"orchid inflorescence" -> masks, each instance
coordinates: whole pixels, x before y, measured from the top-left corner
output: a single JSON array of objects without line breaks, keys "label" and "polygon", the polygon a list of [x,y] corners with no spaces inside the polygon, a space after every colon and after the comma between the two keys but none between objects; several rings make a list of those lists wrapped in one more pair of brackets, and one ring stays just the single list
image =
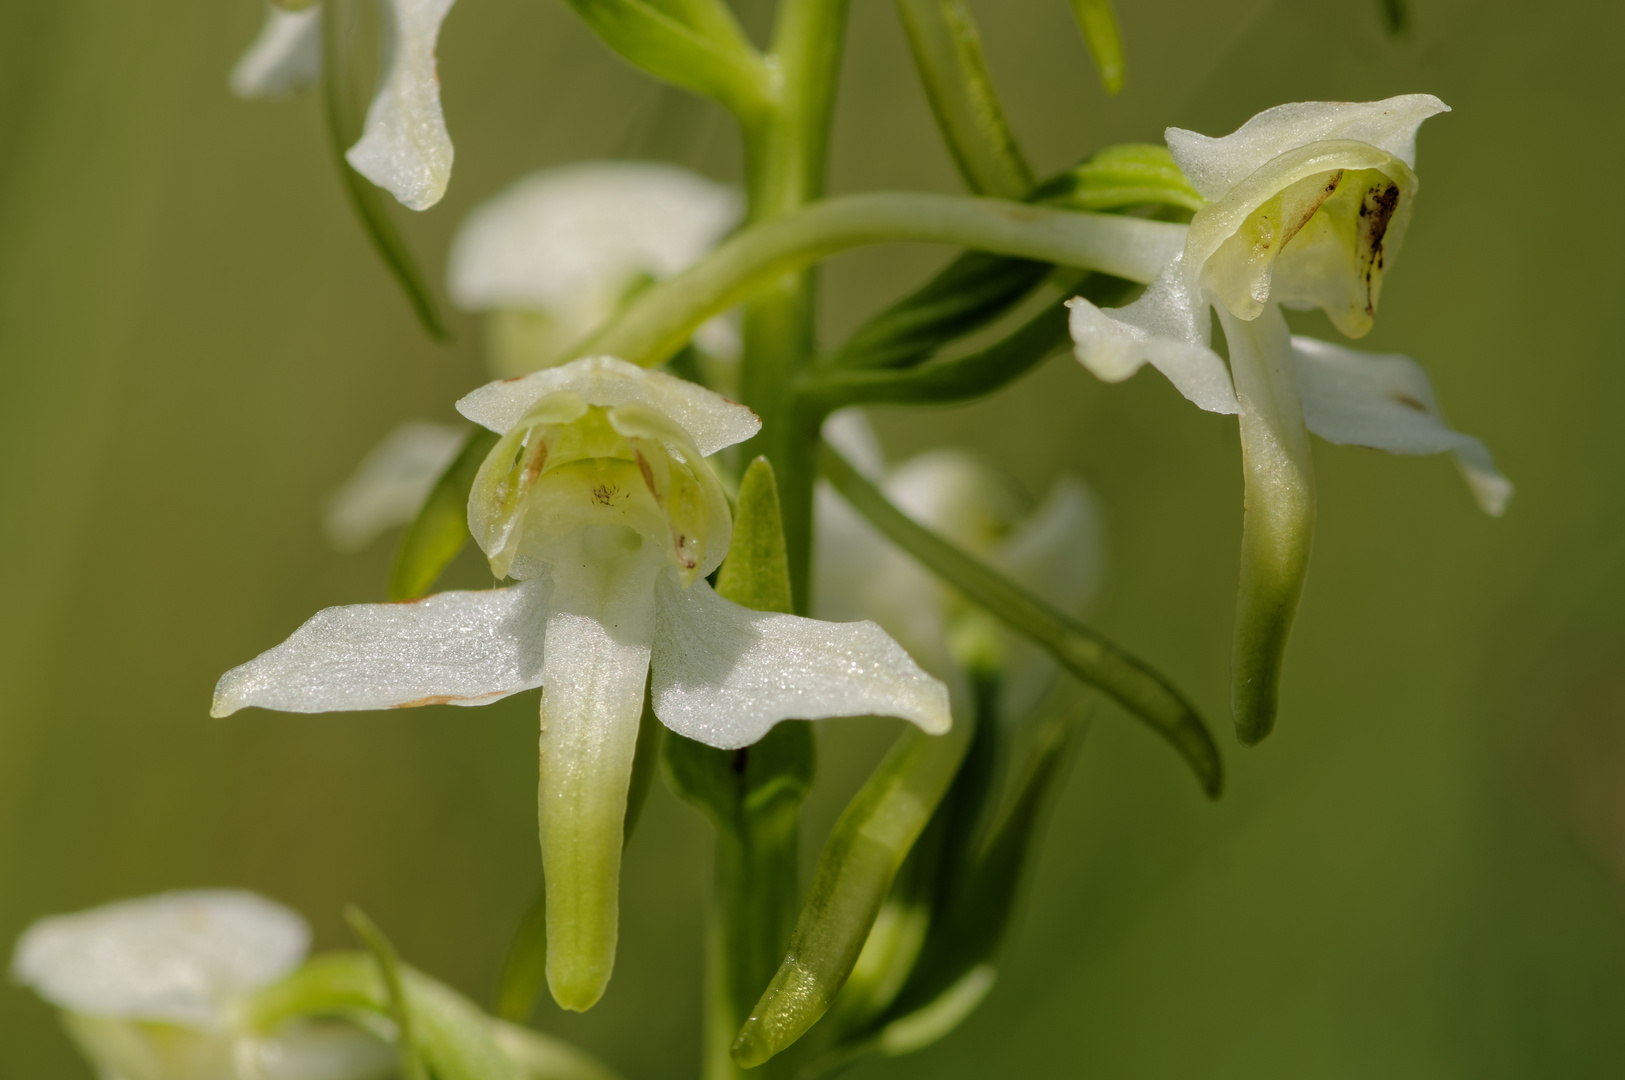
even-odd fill
[{"label": "orchid inflorescence", "polygon": [[[363,950],[305,958],[309,934],[296,914],[249,893],[173,893],[38,922],[18,943],[13,974],[62,1011],[70,1034],[108,1078],[611,1077],[581,1052],[524,1028],[544,982],[560,1007],[588,1010],[608,988],[616,958],[621,855],[656,771],[718,834],[702,1072],[819,1076],[866,1056],[910,1053],[951,1031],[985,997],[1044,808],[1083,732],[1083,690],[1097,691],[1167,741],[1214,798],[1224,783],[1219,749],[1198,711],[1166,678],[1082,622],[1106,568],[1102,508],[1082,481],[1062,476],[1042,503],[981,458],[947,446],[891,466],[862,407],[960,402],[998,391],[1065,346],[1098,378],[1116,383],[1150,363],[1199,409],[1238,416],[1246,499],[1232,669],[1232,712],[1239,740],[1255,744],[1275,725],[1286,645],[1306,576],[1316,507],[1308,435],[1404,454],[1452,453],[1480,507],[1499,516],[1512,494],[1481,441],[1449,428],[1417,363],[1292,334],[1283,310],[1316,307],[1348,338],[1367,333],[1415,206],[1417,128],[1447,107],[1429,95],[1278,106],[1218,139],[1170,127],[1165,144],[1107,147],[1048,180],[1033,176],[1000,112],[972,17],[960,0],[897,0],[920,74],[970,197],[884,192],[824,198],[822,182],[847,5],[839,0],[782,0],[769,49],[754,46],[723,0],[567,0],[612,49],[660,79],[717,101],[739,119],[747,162],[742,192],[665,163],[577,162],[526,176],[470,214],[452,247],[446,290],[458,308],[483,316],[491,381],[456,402],[466,426],[406,421],[368,455],[327,507],[327,533],[346,551],[405,526],[387,602],[328,608],[218,681],[214,716],[249,707],[304,713],[486,703],[540,688],[538,819],[544,888],[509,949],[494,1016],[401,961],[380,929],[351,912]],[[440,109],[434,45],[453,0],[378,0],[383,50],[377,90],[360,125],[349,115],[358,0],[277,0],[229,82],[245,98],[284,95],[318,79],[358,217],[431,335],[443,329],[438,306],[376,191],[420,212],[440,201],[452,174],[453,149]],[[811,267],[838,251],[901,240],[961,249],[944,269],[830,349],[818,346]],[[866,716],[910,722],[830,833],[810,884],[798,882],[799,807],[815,775],[810,719]],[[1109,90],[1122,84],[1123,52],[1109,3],[1074,0],[1079,22]],[[488,561],[496,588],[432,592],[433,584],[471,538]],[[966,349],[967,337],[1003,326],[993,344]]]}]

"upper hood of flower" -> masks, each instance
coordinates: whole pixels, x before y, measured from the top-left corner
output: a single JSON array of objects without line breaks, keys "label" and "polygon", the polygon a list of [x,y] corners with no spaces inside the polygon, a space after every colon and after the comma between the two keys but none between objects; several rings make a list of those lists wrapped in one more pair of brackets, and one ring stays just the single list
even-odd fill
[{"label": "upper hood of flower", "polygon": [[113,903],[76,914],[48,917],[33,924],[18,941],[11,974],[51,1003],[70,1012],[108,1018],[167,1021],[206,1029],[222,1022],[230,1003],[288,973],[305,958],[310,930],[298,914],[251,892],[220,890],[170,893]]}]

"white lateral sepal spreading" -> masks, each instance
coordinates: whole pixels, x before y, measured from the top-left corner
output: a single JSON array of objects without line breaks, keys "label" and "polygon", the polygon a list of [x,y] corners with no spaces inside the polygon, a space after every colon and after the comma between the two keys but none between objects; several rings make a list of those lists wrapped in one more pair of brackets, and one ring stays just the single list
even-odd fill
[{"label": "white lateral sepal spreading", "polygon": [[235,65],[229,77],[230,89],[239,97],[251,99],[277,97],[291,93],[314,82],[321,73],[321,13],[318,5],[299,11],[289,11],[268,2],[266,18],[260,33]]},{"label": "white lateral sepal spreading", "polygon": [[1371,354],[1296,335],[1291,342],[1307,429],[1331,443],[1365,446],[1407,456],[1452,453],[1479,506],[1491,516],[1502,516],[1514,490],[1512,484],[1495,467],[1490,452],[1480,439],[1452,430],[1443,419],[1430,381],[1422,367],[1409,357],[1393,354]]},{"label": "white lateral sepal spreading", "polygon": [[350,1024],[294,1022],[268,1034],[248,1031],[241,1018],[247,998],[293,971],[304,960],[310,930],[298,914],[253,893],[228,889],[170,893],[113,903],[84,912],[40,919],[18,939],[11,975],[62,1011],[63,1026],[102,1075],[127,1080],[218,1080],[222,1077],[250,1076],[267,1080],[382,1080],[397,1062],[390,1046]]},{"label": "white lateral sepal spreading", "polygon": [[439,29],[455,0],[384,0],[385,63],[379,87],[368,110],[362,137],[345,155],[350,165],[375,184],[389,191],[403,205],[419,212],[435,205],[445,193],[452,169],[454,153],[441,108],[435,53]]}]

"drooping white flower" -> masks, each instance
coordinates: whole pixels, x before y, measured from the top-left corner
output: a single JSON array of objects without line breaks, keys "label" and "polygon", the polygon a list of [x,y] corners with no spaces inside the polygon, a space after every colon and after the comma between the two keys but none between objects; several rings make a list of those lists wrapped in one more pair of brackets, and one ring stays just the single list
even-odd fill
[{"label": "drooping white flower", "polygon": [[[440,28],[455,0],[379,0],[384,36],[384,56],[380,81],[368,110],[360,140],[346,152],[346,159],[356,171],[387,191],[409,209],[424,211],[441,200],[449,181],[454,153],[441,108],[435,53]],[[232,90],[245,98],[283,95],[313,81],[321,70],[321,19],[319,3],[294,12],[270,4],[264,29],[232,71]]]},{"label": "drooping white flower", "polygon": [[321,15],[319,7],[312,6],[302,10],[289,10],[267,1],[267,13],[261,32],[232,70],[229,81],[232,91],[242,98],[260,98],[281,96],[302,88],[315,80],[321,71]]},{"label": "drooping white flower", "polygon": [[[475,209],[460,227],[448,258],[447,287],[453,302],[467,311],[488,312],[489,353],[494,375],[522,375],[564,358],[563,352],[603,323],[640,284],[673,276],[703,256],[742,219],[743,204],[738,191],[678,167],[658,162],[582,162],[532,173]],[[701,347],[712,353],[730,357],[738,351],[737,333],[729,322],[720,318],[705,323],[696,334]]]},{"label": "drooping white flower", "polygon": [[[1238,727],[1245,742],[1260,739],[1273,723],[1280,662],[1307,566],[1315,510],[1307,433],[1404,454],[1453,452],[1483,510],[1499,515],[1512,491],[1479,441],[1444,428],[1425,375],[1404,357],[1370,357],[1289,335],[1281,307],[1320,307],[1343,334],[1361,337],[1372,327],[1383,279],[1403,240],[1417,186],[1414,166],[1416,132],[1422,121],[1447,109],[1431,95],[1408,95],[1370,103],[1302,103],[1269,109],[1223,139],[1169,128],[1167,144],[1182,169],[1209,203],[1192,218],[1184,248],[1135,303],[1106,313],[1082,297],[1071,300],[1071,330],[1079,360],[1103,379],[1121,381],[1149,362],[1201,409],[1239,414],[1246,482],[1246,512],[1233,687]],[[1229,346],[1229,368],[1209,345],[1210,311],[1217,313]]]},{"label": "drooping white flower", "polygon": [[[912,518],[965,548],[1062,611],[1081,615],[1098,591],[1103,576],[1104,544],[1098,509],[1090,490],[1072,477],[1059,478],[1043,502],[1035,505],[1014,479],[975,455],[955,450],[930,450],[889,470],[862,410],[848,409],[830,416],[822,434]],[[874,619],[930,671],[963,693],[963,670],[989,663],[998,668],[1001,681],[999,715],[1018,720],[1036,707],[1052,683],[1057,669],[1049,656],[1025,638],[1007,632],[888,541],[826,484],[817,494],[817,558],[814,599],[818,616],[841,620],[865,617]]]},{"label": "drooping white flower", "polygon": [[269,1035],[255,1035],[242,1022],[240,1003],[296,968],[306,955],[310,932],[298,914],[252,893],[222,890],[172,893],[114,903],[72,915],[47,917],[33,924],[18,940],[11,975],[63,1011],[65,1027],[105,1077],[127,1080],[360,1080],[390,1074],[396,1061],[394,1051],[371,1035],[349,1025],[295,1023]]},{"label": "drooping white flower", "polygon": [[655,715],[673,731],[720,748],[746,747],[782,719],[876,714],[900,717],[936,733],[950,725],[946,690],[874,623],[839,624],[747,610],[718,597],[704,580],[727,552],[732,527],[728,504],[704,457],[753,435],[761,424],[752,412],[701,387],[611,358],[591,358],[483,387],[457,403],[464,416],[503,435],[475,480],[469,503],[469,527],[497,573],[519,584],[483,592],[447,592],[406,604],[359,605],[322,611],[279,646],[224,675],[216,691],[213,713],[221,717],[246,706],[308,712],[447,704],[476,705],[542,686],[539,805],[548,912],[548,977],[555,998],[567,1008],[586,1009],[601,996],[614,960],[622,822],[646,683]]}]

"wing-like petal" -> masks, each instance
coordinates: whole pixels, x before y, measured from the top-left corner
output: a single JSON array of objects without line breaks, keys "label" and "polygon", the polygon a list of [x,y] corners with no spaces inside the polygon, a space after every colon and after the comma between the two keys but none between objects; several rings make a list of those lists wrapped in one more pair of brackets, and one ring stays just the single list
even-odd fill
[{"label": "wing-like petal", "polygon": [[442,114],[434,51],[440,27],[455,0],[385,0],[387,58],[381,82],[368,111],[362,137],[345,155],[351,166],[412,210],[425,210],[437,203],[445,192],[453,164],[453,148]]},{"label": "wing-like petal", "polygon": [[670,573],[663,573],[657,585],[657,616],[651,687],[655,714],[673,731],[715,747],[734,750],[757,741],[780,720],[870,715],[894,716],[911,721],[932,734],[946,731],[951,724],[947,688],[920,668],[898,644],[873,623],[833,623],[745,609],[718,597],[702,579],[684,590]]},{"label": "wing-like petal", "polygon": [[512,429],[541,397],[562,391],[574,392],[591,405],[611,407],[628,404],[643,404],[669,417],[690,435],[703,456],[755,436],[762,421],[749,409],[700,386],[661,372],[648,370],[610,356],[579,359],[559,367],[548,368],[517,379],[489,383],[456,402],[460,414],[500,434]]},{"label": "wing-like petal", "polygon": [[506,589],[442,593],[403,603],[354,605],[324,609],[304,624],[285,642],[223,675],[216,689],[212,714],[221,718],[249,705],[289,712],[351,711],[437,704],[479,705],[541,685],[546,605],[551,593],[551,580],[539,577]]},{"label": "wing-like petal", "polygon": [[1174,261],[1159,275],[1142,297],[1126,307],[1104,311],[1083,297],[1070,299],[1070,330],[1078,360],[1101,379],[1111,382],[1126,380],[1147,362],[1154,366],[1187,398],[1206,411],[1229,414],[1237,412],[1234,388],[1224,362],[1208,345],[1208,306],[1193,287],[1188,286],[1180,259]]},{"label": "wing-like petal", "polygon": [[243,98],[261,98],[281,96],[310,84],[319,76],[321,68],[321,23],[319,6],[300,11],[288,11],[268,2],[266,19],[260,33],[232,70],[229,81],[232,92]]},{"label": "wing-like petal", "polygon": [[1243,179],[1279,155],[1297,147],[1328,140],[1350,140],[1371,144],[1399,158],[1414,169],[1416,132],[1422,121],[1450,109],[1431,94],[1410,94],[1373,102],[1311,102],[1280,105],[1255,115],[1231,135],[1215,138],[1175,127],[1166,129],[1165,140],[1178,165],[1201,194],[1214,201],[1222,198]]},{"label": "wing-like petal", "polygon": [[330,544],[340,551],[358,551],[387,529],[412,522],[439,477],[459,452],[468,430],[464,427],[409,420],[394,429],[362,459],[354,474],[331,496],[323,524]]},{"label": "wing-like petal", "polygon": [[160,1020],[205,1027],[219,1023],[230,1000],[278,979],[301,963],[309,944],[309,929],[297,914],[254,893],[222,890],[171,893],[114,903],[75,914],[45,918],[32,925],[19,940],[12,964],[13,978],[32,987],[42,998],[68,1011],[118,1019]]},{"label": "wing-like petal", "polygon": [[1479,439],[1450,429],[1441,415],[1431,383],[1421,366],[1406,356],[1391,354],[1369,354],[1309,338],[1293,337],[1292,348],[1306,424],[1311,431],[1330,442],[1365,446],[1400,454],[1452,453],[1480,507],[1491,516],[1501,516],[1513,492],[1512,484],[1496,470],[1490,452]]}]

